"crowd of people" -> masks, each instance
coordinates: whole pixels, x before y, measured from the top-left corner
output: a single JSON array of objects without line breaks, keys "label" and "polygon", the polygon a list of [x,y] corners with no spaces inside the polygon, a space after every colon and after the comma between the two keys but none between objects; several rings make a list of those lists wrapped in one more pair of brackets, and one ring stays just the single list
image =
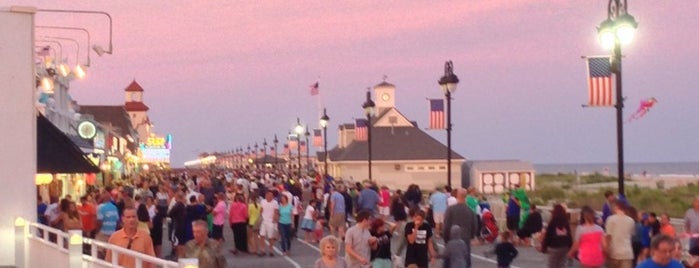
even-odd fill
[{"label": "crowd of people", "polygon": [[[128,182],[92,189],[77,202],[69,195],[60,200],[53,196],[47,205],[39,198],[39,222],[61,230],[82,230],[84,236],[156,257],[175,260],[179,258],[199,258],[199,267],[227,267],[223,251],[228,249],[233,255],[250,254],[261,257],[275,257],[274,247],[278,242],[281,255],[291,255],[292,238],[302,238],[307,243],[318,243],[321,254],[314,267],[426,267],[441,258],[444,267],[471,267],[471,246],[477,244],[494,243],[488,254],[496,254],[497,267],[509,267],[518,254],[517,248],[531,246],[548,255],[548,267],[566,267],[574,258],[584,267],[699,267],[699,263],[681,262],[681,244],[667,214],[642,213],[610,192],[600,218],[591,207],[583,207],[574,231],[571,226],[571,215],[563,205],[554,205],[549,222],[545,223],[541,213],[529,200],[523,188],[517,186],[504,196],[506,229],[500,230],[487,200],[472,188],[466,189],[437,188],[427,196],[417,185],[410,185],[404,192],[368,182],[346,181],[316,174],[300,177],[273,170],[200,170],[190,174],[151,173]],[[687,211],[685,234],[699,234],[699,199],[695,199],[693,208]],[[134,267],[134,258],[119,253],[118,263],[126,267]],[[699,235],[690,238],[690,251],[699,255]],[[223,233],[227,226],[232,229],[233,241],[225,241]],[[99,249],[100,257],[110,261],[114,252]],[[445,242],[444,250],[437,250],[435,239],[442,237]],[[162,252],[163,240],[172,244],[173,252]],[[341,248],[346,252],[344,258],[338,255]]]}]

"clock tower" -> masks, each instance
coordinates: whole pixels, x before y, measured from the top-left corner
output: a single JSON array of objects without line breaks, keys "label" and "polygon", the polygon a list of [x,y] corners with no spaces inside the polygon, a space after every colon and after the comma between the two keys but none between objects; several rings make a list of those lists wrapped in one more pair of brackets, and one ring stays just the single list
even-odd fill
[{"label": "clock tower", "polygon": [[395,85],[386,82],[384,78],[384,81],[378,84],[373,87],[375,96],[374,97],[375,102],[377,111],[377,114],[380,114],[387,110],[395,107]]},{"label": "clock tower", "polygon": [[147,113],[150,108],[143,103],[143,96],[144,90],[134,79],[131,83],[125,90],[125,102],[124,107],[130,118],[133,128],[137,130],[139,137],[138,137],[140,141],[145,141],[150,135],[151,122],[149,120]]}]

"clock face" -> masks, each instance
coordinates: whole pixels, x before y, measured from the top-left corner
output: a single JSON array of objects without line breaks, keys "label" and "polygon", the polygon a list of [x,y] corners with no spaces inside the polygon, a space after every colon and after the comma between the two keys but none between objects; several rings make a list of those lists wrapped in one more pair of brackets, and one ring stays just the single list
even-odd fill
[{"label": "clock face", "polygon": [[96,134],[96,129],[95,124],[89,121],[82,121],[78,126],[78,133],[81,138],[86,139],[92,139]]},{"label": "clock face", "polygon": [[134,101],[138,101],[137,96],[138,98],[138,94],[136,93],[132,93],[131,96],[131,100]]},{"label": "clock face", "polygon": [[382,100],[385,101],[389,101],[391,97],[388,93],[383,93],[381,96]]}]

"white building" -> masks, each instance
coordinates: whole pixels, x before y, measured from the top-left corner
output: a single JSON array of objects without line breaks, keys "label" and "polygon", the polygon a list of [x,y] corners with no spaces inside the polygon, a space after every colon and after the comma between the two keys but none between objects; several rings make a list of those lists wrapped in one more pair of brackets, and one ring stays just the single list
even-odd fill
[{"label": "white building", "polygon": [[[418,127],[417,123],[406,118],[395,106],[395,86],[385,81],[373,87],[373,93],[376,106],[376,115],[371,118],[372,158],[372,179],[379,184],[398,189],[404,189],[411,184],[417,184],[423,189],[433,189],[437,186],[447,185],[447,147],[426,133]],[[357,181],[362,181],[368,179],[368,142],[355,140],[355,124],[344,124],[339,126],[339,144],[328,152],[329,175]],[[463,156],[452,151],[451,174],[453,186],[460,186],[461,176],[461,167],[465,160]],[[319,155],[319,164],[322,165],[323,155],[322,151]]]}]

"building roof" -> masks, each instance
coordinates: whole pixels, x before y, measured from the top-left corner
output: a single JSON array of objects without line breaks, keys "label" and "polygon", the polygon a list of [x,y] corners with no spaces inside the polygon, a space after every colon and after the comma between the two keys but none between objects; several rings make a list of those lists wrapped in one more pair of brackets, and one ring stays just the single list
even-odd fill
[{"label": "building roof", "polygon": [[135,79],[129,84],[130,85],[126,87],[125,91],[128,92],[142,92],[144,91],[142,87],[135,81]]},{"label": "building roof", "polygon": [[125,107],[125,110],[130,112],[137,111],[148,111],[149,109],[149,107],[142,102],[137,102],[131,101],[133,102],[125,102],[124,109]]},{"label": "building roof", "polygon": [[[416,127],[377,127],[371,129],[372,141],[372,160],[380,161],[403,160],[431,160],[446,159],[447,147],[423,131]],[[328,152],[330,161],[359,161],[368,159],[368,146],[367,141],[361,141],[353,140],[347,147],[343,148],[336,147]],[[452,160],[464,160],[464,157],[452,150]],[[319,155],[319,159],[323,158]]]},{"label": "building roof", "polygon": [[80,105],[80,113],[92,115],[96,121],[103,125],[111,125],[114,132],[123,137],[127,137],[129,134],[132,138],[136,138],[138,136],[132,126],[132,124],[128,114],[123,106],[94,105]]},{"label": "building roof", "polygon": [[395,89],[395,85],[392,84],[385,81],[385,80],[380,83],[374,86],[374,88],[381,87],[394,87]]},{"label": "building roof", "polygon": [[470,169],[476,169],[480,171],[508,171],[531,170],[535,170],[533,164],[529,162],[525,161],[517,160],[481,160],[477,161],[470,161],[466,162],[466,166]]}]

